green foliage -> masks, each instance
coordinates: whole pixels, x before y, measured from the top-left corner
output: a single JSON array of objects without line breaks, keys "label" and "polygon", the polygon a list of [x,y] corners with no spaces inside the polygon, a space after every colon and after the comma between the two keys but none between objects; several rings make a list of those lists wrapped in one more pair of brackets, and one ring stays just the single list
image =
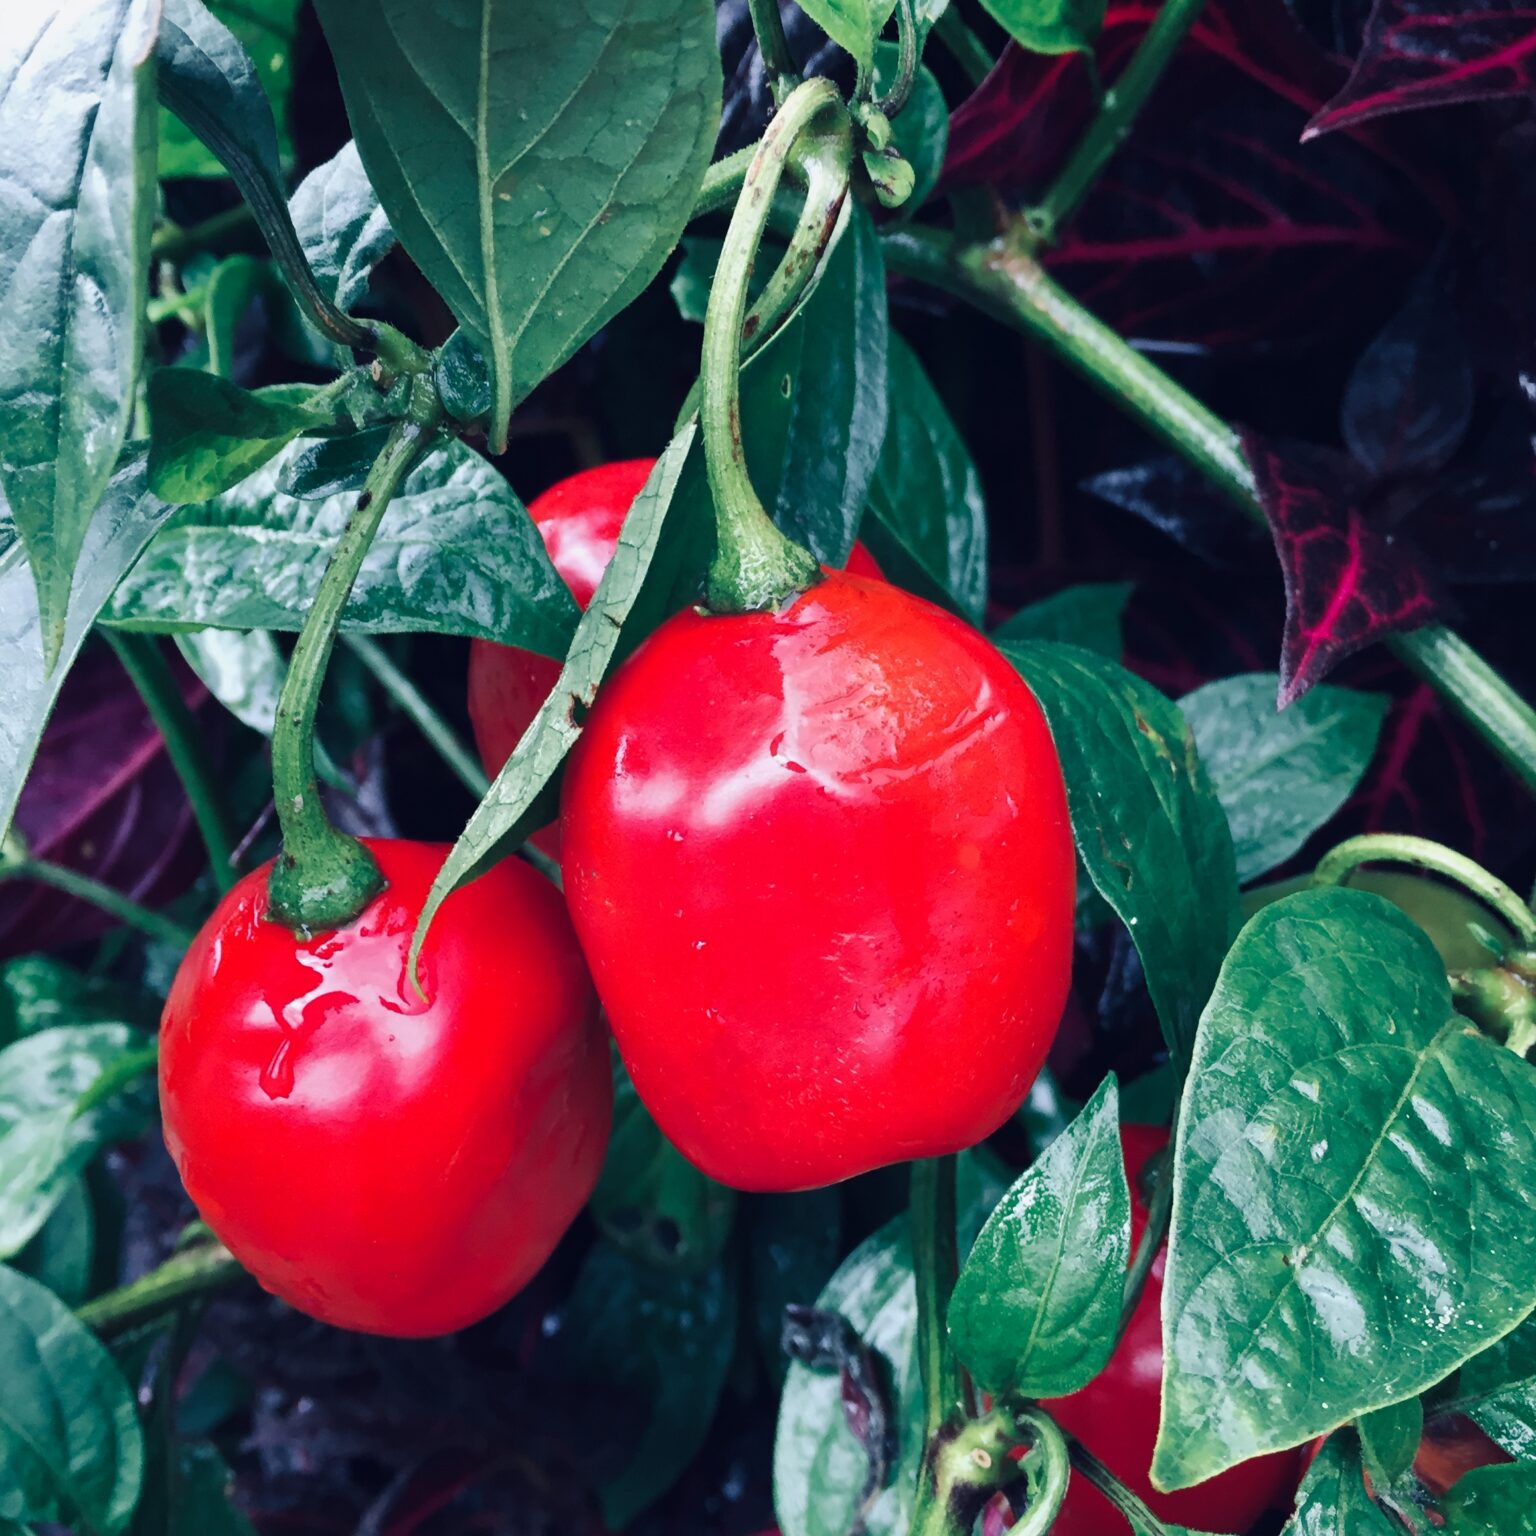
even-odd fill
[{"label": "green foliage", "polygon": [[1255,673],[1222,679],[1194,691],[1180,701],[1208,773],[1231,825],[1239,880],[1245,884],[1289,859],[1344,803],[1359,783],[1373,755],[1389,700],[1383,695],[1364,694],[1329,686],[1316,687],[1283,711],[1276,711],[1277,674]]},{"label": "green foliage", "polygon": [[[903,111],[891,122],[893,144],[914,171],[914,187],[902,211],[915,212],[933,191],[941,174],[948,142],[949,110],[942,89],[930,69],[919,64],[910,97]],[[875,47],[873,73],[876,97],[889,89],[896,79],[900,48],[896,42],[880,42]]]},{"label": "green foliage", "polygon": [[303,179],[290,200],[289,209],[302,250],[321,288],[339,309],[349,312],[366,293],[372,270],[394,245],[395,235],[362,166],[355,142],[350,141],[330,159]]},{"label": "green foliage", "polygon": [[999,645],[1020,641],[1043,640],[1079,646],[1118,662],[1123,652],[1122,622],[1124,610],[1133,589],[1129,582],[1083,584],[1070,587],[1018,611],[993,630],[990,637]]},{"label": "green foliage", "polygon": [[621,1250],[656,1266],[696,1271],[715,1263],[730,1235],[736,1204],[735,1192],[713,1181],[689,1163],[664,1136],[641,1101],[626,1071],[614,1056],[615,1097],[612,1129],[602,1175],[588,1205],[595,1220],[606,1236]]},{"label": "green foliage", "polygon": [[143,1445],[132,1396],[108,1353],[47,1289],[9,1268],[0,1265],[0,1380],[6,1381],[5,1408],[0,1414],[0,1520],[78,1522],[94,1536],[117,1536],[126,1529],[135,1507],[143,1471]]},{"label": "green foliage", "polygon": [[321,0],[317,7],[334,55],[361,159],[401,242],[489,361],[493,383],[492,443],[504,447],[507,420],[517,401],[650,283],[682,232],[702,179],[719,119],[720,73],[708,0],[649,0],[633,5],[572,6],[560,0],[490,0],[423,7],[410,0]]},{"label": "green foliage", "polygon": [[0,226],[0,310],[10,337],[0,356],[0,484],[31,566],[40,615],[39,646],[50,667],[66,648],[74,574],[130,424],[142,345],[154,186],[154,99],[149,44],[159,11],[149,0],[110,0],[84,5],[47,2],[28,11],[27,42],[21,41],[0,102],[0,181],[9,189]]},{"label": "green foliage", "polygon": [[1527,1461],[1536,1460],[1536,1318],[1528,1318],[1521,1326],[1468,1361],[1461,1371],[1457,1386],[1456,1406],[1510,1454]]},{"label": "green foliage", "polygon": [[801,8],[841,47],[850,54],[861,67],[868,67],[873,60],[876,42],[894,10],[894,0],[806,0]]},{"label": "green foliage", "polygon": [[1367,1494],[1359,1451],[1348,1434],[1334,1434],[1324,1443],[1298,1491],[1295,1513],[1285,1528],[1284,1536],[1398,1536],[1398,1528]]},{"label": "green foliage", "polygon": [[15,1270],[41,1283],[69,1307],[81,1304],[89,1294],[95,1250],[95,1215],[84,1179],[78,1176],[70,1179],[44,1224],[10,1261]]},{"label": "green foliage", "polygon": [[1006,641],[1001,648],[1032,688],[1047,717],[1062,762],[1077,849],[1096,888],[1131,930],[1170,1051],[1176,1061],[1188,1060],[1197,1022],[1238,923],[1237,887],[1230,832],[1183,717],[1169,700],[1115,662],[1079,647],[1040,641]]},{"label": "green foliage", "polygon": [[[531,519],[502,476],[469,447],[457,441],[442,443],[413,468],[386,512],[343,616],[343,626],[371,633],[432,632],[477,635],[553,655],[563,654],[579,617],[569,590],[554,571]],[[133,629],[162,631],[198,626],[238,629],[296,630],[312,602],[331,550],[356,499],[347,491],[304,502],[277,490],[297,447],[213,500],[183,510],[152,544],[113,597],[110,621]]]},{"label": "green foliage", "polygon": [[1423,1434],[1424,1414],[1420,1399],[1416,1396],[1361,1416],[1356,1425],[1364,1465],[1374,1487],[1385,1488],[1405,1474],[1411,1467]]},{"label": "green foliage", "polygon": [[1526,1463],[1477,1468],[1465,1473],[1448,1492],[1444,1501],[1447,1536],[1536,1536],[1536,1466]]},{"label": "green foliage", "polygon": [[888,358],[889,415],[883,443],[868,492],[868,510],[859,532],[890,580],[951,607],[979,625],[985,607],[987,579],[987,530],[980,482],[970,455],[913,350],[898,336],[891,335]]},{"label": "green foliage", "polygon": [[1056,54],[1078,51],[1090,52],[1102,26],[1106,9],[1106,0],[981,0],[984,6],[1015,40],[1033,53]]},{"label": "green foliage", "polygon": [[954,1350],[981,1387],[994,1394],[1010,1390],[1032,1397],[1060,1397],[1086,1386],[1107,1363],[1116,1339],[1124,1277],[1130,1258],[1130,1200],[1120,1142],[1117,1084],[1111,1074],[1076,1119],[1011,1186],[982,1229],[956,1283],[947,1317]]},{"label": "green foliage", "polygon": [[1536,1302],[1529,1210],[1536,1197],[1536,1071],[1453,1013],[1444,968],[1423,932],[1391,904],[1363,892],[1326,888],[1294,895],[1264,909],[1242,930],[1203,1017],[1178,1128],[1172,1225],[1164,1294],[1165,1380],[1162,1428],[1152,1472],[1160,1486],[1186,1487],[1254,1454],[1289,1446],[1426,1389],[1515,1327]]}]

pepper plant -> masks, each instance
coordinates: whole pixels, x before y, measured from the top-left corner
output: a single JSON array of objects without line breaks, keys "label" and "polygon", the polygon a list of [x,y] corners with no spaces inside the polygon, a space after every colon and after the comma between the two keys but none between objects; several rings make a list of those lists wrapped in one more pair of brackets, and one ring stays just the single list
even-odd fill
[{"label": "pepper plant", "polygon": [[1532,559],[1532,7],[1276,0],[432,0],[27,0],[0,20],[0,945],[0,1530],[100,1536],[266,1532],[779,1531],[786,1536],[1411,1536],[1536,1531],[1536,917],[1529,902],[1536,731],[1523,619]]}]

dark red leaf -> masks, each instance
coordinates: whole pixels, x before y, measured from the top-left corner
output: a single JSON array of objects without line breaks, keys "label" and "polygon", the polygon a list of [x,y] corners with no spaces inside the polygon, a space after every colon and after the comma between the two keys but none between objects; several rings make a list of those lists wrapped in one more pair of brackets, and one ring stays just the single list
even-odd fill
[{"label": "dark red leaf", "polygon": [[1359,508],[1369,483],[1354,461],[1336,451],[1309,445],[1287,445],[1283,450],[1253,432],[1242,433],[1243,448],[1253,472],[1283,570],[1287,609],[1280,670],[1279,707],[1284,707],[1321,680],[1343,658],[1391,632],[1414,628],[1437,617],[1441,605],[1433,580],[1416,550],[1400,535],[1384,533],[1368,523]]},{"label": "dark red leaf", "polygon": [[1250,567],[1256,552],[1261,550],[1263,535],[1250,521],[1236,514],[1229,498],[1215,487],[1208,477],[1181,457],[1166,455],[1099,474],[1085,483],[1083,488],[1099,498],[1138,517],[1210,565],[1225,571]]},{"label": "dark red leaf", "polygon": [[1461,5],[1449,0],[1377,0],[1366,28],[1363,46],[1347,83],[1306,125],[1306,138],[1396,112],[1530,93],[1536,83],[1536,5],[1514,0],[1481,0]]}]

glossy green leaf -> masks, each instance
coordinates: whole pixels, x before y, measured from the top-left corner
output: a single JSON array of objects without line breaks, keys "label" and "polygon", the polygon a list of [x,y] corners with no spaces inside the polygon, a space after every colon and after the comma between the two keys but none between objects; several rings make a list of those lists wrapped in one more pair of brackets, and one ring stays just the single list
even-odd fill
[{"label": "glossy green leaf", "polygon": [[720,1264],[699,1274],[653,1268],[600,1241],[586,1256],[558,1334],[563,1372],[573,1381],[590,1383],[598,1399],[632,1426],[633,1441],[621,1466],[604,1481],[598,1493],[608,1527],[621,1527],[668,1489],[697,1453],[710,1427],[735,1348],[738,1310],[734,1267]]},{"label": "glossy green leaf", "polygon": [[1416,1396],[1361,1416],[1356,1423],[1363,1463],[1373,1485],[1378,1489],[1387,1487],[1410,1470],[1423,1434],[1424,1416],[1421,1400]]},{"label": "glossy green leaf", "polygon": [[868,512],[859,532],[890,581],[952,607],[979,625],[985,606],[987,582],[987,527],[979,478],[968,451],[913,350],[898,336],[891,336],[888,361],[889,415],[885,436],[868,493]]},{"label": "glossy green leaf", "polygon": [[1460,1373],[1454,1407],[1470,1417],[1507,1452],[1525,1461],[1536,1460],[1536,1318],[1528,1318],[1521,1326],[1468,1361]]},{"label": "glossy green leaf", "polygon": [[1379,1508],[1367,1492],[1359,1451],[1349,1435],[1334,1434],[1322,1446],[1300,1486],[1293,1515],[1282,1536],[1401,1536],[1400,1527]]},{"label": "glossy green leaf", "polygon": [[1047,642],[1008,640],[1001,649],[1027,681],[1044,710],[1061,757],[1077,849],[1094,884],[1128,927],[1139,952],[1168,1047],[1176,1061],[1188,1060],[1199,1016],[1238,924],[1237,888],[1232,843],[1226,819],[1197,755],[1190,729],[1175,704],[1112,660],[1078,647]]},{"label": "glossy green leaf", "polygon": [[1090,51],[1102,27],[1106,8],[1106,0],[982,0],[983,6],[1021,45],[1032,52],[1047,54]]},{"label": "glossy green leaf", "polygon": [[7,1385],[0,1407],[0,1520],[77,1522],[94,1536],[116,1536],[126,1528],[137,1499],[143,1472],[143,1445],[130,1391],[106,1350],[44,1286],[0,1265],[0,1377]]},{"label": "glossy green leaf", "polygon": [[195,369],[175,367],[157,370],[148,381],[151,428],[148,462],[149,485],[153,492],[167,502],[182,505],[210,500],[246,480],[300,434],[327,424],[331,419],[286,392],[271,396],[245,390],[227,381]]},{"label": "glossy green leaf", "polygon": [[1518,1463],[1476,1468],[1463,1475],[1448,1492],[1443,1501],[1446,1536],[1536,1536],[1536,1464]]},{"label": "glossy green leaf", "polygon": [[493,379],[492,445],[502,447],[510,411],[540,381],[647,286],[677,242],[692,209],[718,128],[721,81],[709,0],[600,0],[577,7],[559,0],[455,0],[428,7],[411,0],[319,0],[317,8],[332,48],[361,159],[403,245],[487,358]]},{"label": "glossy green leaf", "polygon": [[320,499],[361,488],[369,470],[383,448],[391,430],[390,423],[382,423],[339,435],[302,441],[284,458],[277,491],[300,500]]},{"label": "glossy green leaf", "polygon": [[781,1345],[786,1306],[813,1304],[837,1268],[842,1227],[840,1192],[834,1186],[800,1193],[754,1197],[744,1211],[749,1233],[747,1273],[750,1285],[753,1314],[762,1361],[776,1384],[782,1386],[790,1364]]},{"label": "glossy green leaf", "polygon": [[894,0],[803,0],[801,7],[830,37],[862,66],[867,66],[872,61],[876,41],[894,11]]},{"label": "glossy green leaf", "polygon": [[948,1329],[955,1351],[980,1386],[993,1394],[1011,1390],[1033,1397],[1056,1397],[1075,1392],[1094,1378],[1107,1362],[1116,1340],[1124,1278],[1130,1256],[1130,1199],[1120,1142],[1117,1083],[1111,1074],[1064,1133],[1013,1183],[981,1231],[958,1278],[948,1311]]},{"label": "glossy green leaf", "polygon": [[[293,83],[293,52],[302,0],[211,0],[208,9],[229,29],[251,58],[257,83],[269,103],[274,120],[274,147],[278,160],[287,161],[293,148],[287,124],[287,106]],[[225,167],[173,113],[161,111],[158,168],[161,178],[223,176]]]},{"label": "glossy green leaf", "polygon": [[1528,1216],[1536,1200],[1536,1071],[1453,1012],[1445,971],[1424,931],[1382,898],[1356,890],[1318,889],[1288,897],[1258,912],[1235,943],[1203,1017],[1178,1126],[1172,1223],[1162,1306],[1166,1359],[1162,1427],[1151,1473],[1159,1487],[1186,1487],[1251,1456],[1296,1444],[1428,1388],[1515,1327],[1536,1303],[1536,1239]]},{"label": "glossy green leaf", "polygon": [[1016,612],[990,633],[996,644],[1027,640],[1045,640],[1084,647],[1118,662],[1123,654],[1122,618],[1133,587],[1129,582],[1079,584],[1067,588]]},{"label": "glossy green leaf", "polygon": [[588,1206],[600,1229],[617,1247],[654,1266],[699,1271],[716,1262],[730,1234],[736,1205],[735,1192],[702,1174],[667,1140],[639,1098],[628,1075],[614,1055],[615,1091],[612,1131],[601,1176]]},{"label": "glossy green leaf", "polygon": [[270,738],[275,725],[277,706],[288,665],[271,634],[263,630],[239,631],[204,629],[175,635],[175,641],[185,659],[219,702],[246,726]]},{"label": "glossy green leaf", "polygon": [[9,828],[20,792],[64,676],[117,582],[174,509],[146,492],[144,457],[135,455],[114,477],[89,527],[71,591],[59,663],[51,672],[45,666],[36,588],[20,543],[14,539],[0,503],[0,834]]},{"label": "glossy green leaf", "polygon": [[702,576],[701,553],[707,526],[695,521],[700,509],[678,508],[681,517],[668,514],[686,462],[700,459],[695,424],[689,423],[668,446],[627,514],[616,550],[576,630],[556,685],[453,847],[431,890],[413,944],[418,947],[438,907],[451,891],[476,876],[550,819],[555,811],[554,778],[582,729],[578,716],[591,706],[605,673],[648,632],[696,593]]},{"label": "glossy green leaf", "polygon": [[95,1244],[95,1216],[84,1179],[76,1176],[70,1182],[44,1224],[10,1262],[15,1269],[44,1285],[69,1307],[79,1306],[89,1295]]},{"label": "glossy green leaf", "polygon": [[1384,695],[1366,694],[1329,686],[1318,686],[1281,712],[1274,708],[1278,680],[1274,673],[1255,673],[1220,679],[1185,696],[1179,704],[1195,735],[1196,745],[1231,825],[1240,882],[1247,883],[1289,859],[1341,807],[1359,784],[1374,752],[1389,701]]},{"label": "glossy green leaf", "polygon": [[[554,571],[531,519],[501,474],[465,444],[444,442],[413,468],[387,510],[343,616],[344,627],[371,633],[432,632],[479,636],[554,655],[563,654],[579,615],[568,589]],[[356,498],[349,493],[303,502],[278,492],[286,461],[282,456],[221,497],[183,510],[149,547],[112,599],[110,622],[151,632],[206,626],[235,629],[298,630],[311,605],[326,563]]]},{"label": "glossy green leaf", "polygon": [[32,1238],[66,1194],[70,1183],[101,1146],[139,1134],[153,1117],[154,1042],[123,1023],[64,1025],[22,1038],[0,1051],[0,1259],[12,1256]]},{"label": "glossy green leaf", "polygon": [[0,967],[0,1046],[58,1025],[126,1021],[150,1030],[158,1023],[159,1002],[137,995],[107,979],[79,971],[49,956],[38,954],[13,958]]},{"label": "glossy green leaf", "polygon": [[[888,1222],[847,1257],[816,1300],[817,1309],[839,1313],[886,1362],[897,1441],[893,1475],[863,1513],[866,1536],[908,1536],[917,1471],[923,1447],[923,1407],[916,1338],[917,1308],[907,1216],[903,1214]],[[845,1536],[854,1526],[868,1469],[867,1456],[845,1421],[837,1373],[816,1371],[796,1362],[790,1368],[780,1403],[773,1462],[774,1505],[783,1536]],[[958,1171],[959,1238],[962,1255],[1004,1192],[989,1162],[974,1153],[961,1156]]]},{"label": "glossy green leaf", "polygon": [[395,244],[394,233],[363,168],[355,142],[349,141],[337,154],[309,174],[295,191],[289,205],[298,238],[317,281],[338,308],[348,312],[365,295],[373,269]]},{"label": "glossy green leaf", "polygon": [[[906,107],[891,121],[893,143],[914,171],[914,188],[902,208],[903,214],[918,210],[938,183],[948,144],[949,108],[937,79],[925,65],[919,65]],[[878,42],[874,55],[874,76],[876,96],[890,89],[897,76],[900,48],[897,42]]]},{"label": "glossy green leaf", "polygon": [[0,484],[29,560],[40,606],[44,652],[51,664],[64,647],[76,565],[82,560],[93,515],[107,490],[131,418],[142,347],[154,186],[155,117],[152,49],[158,8],[149,0],[43,0],[14,14],[0,41],[0,181],[7,189],[0,239]]}]

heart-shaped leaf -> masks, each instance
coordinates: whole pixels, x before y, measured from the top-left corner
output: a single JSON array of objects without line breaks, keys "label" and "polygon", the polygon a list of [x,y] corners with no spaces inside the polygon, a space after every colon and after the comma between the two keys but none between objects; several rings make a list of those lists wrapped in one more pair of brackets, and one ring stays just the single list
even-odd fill
[{"label": "heart-shaped leaf", "polygon": [[0,1378],[7,1382],[5,1412],[0,1415],[0,1521],[79,1523],[96,1536],[116,1536],[128,1527],[138,1496],[144,1469],[143,1444],[131,1392],[106,1349],[42,1285],[0,1265]]},{"label": "heart-shaped leaf", "polygon": [[1085,1387],[1107,1363],[1116,1341],[1124,1277],[1130,1259],[1130,1199],[1120,1141],[1117,1083],[1111,1074],[1072,1123],[1010,1187],[982,1229],[959,1276],[948,1309],[948,1327],[953,1346],[980,1386],[993,1394],[1013,1390],[1031,1397],[1060,1397]]},{"label": "heart-shaped leaf", "polygon": [[75,570],[129,426],[140,362],[154,192],[155,105],[152,58],[158,6],[146,0],[48,0],[14,16],[0,43],[0,183],[9,188],[0,227],[0,481],[37,587],[43,650],[51,666],[63,648]]},{"label": "heart-shaped leaf", "polygon": [[400,240],[490,363],[493,386],[491,445],[502,451],[511,410],[534,386],[645,288],[678,241],[699,189],[719,120],[720,76],[709,0],[606,0],[599,6],[573,6],[561,0],[458,0],[425,8],[413,0],[320,0],[317,9],[331,45],[361,159]]},{"label": "heart-shaped leaf", "polygon": [[1188,1060],[1199,1016],[1238,923],[1237,883],[1231,836],[1225,816],[1198,757],[1189,727],[1175,704],[1114,661],[1078,647],[1041,641],[1003,643],[1001,650],[1032,688],[1046,715],[1063,766],[1075,842],[1094,885],[1130,929],[1171,1054],[1180,1064]]},{"label": "heart-shaped leaf", "polygon": [[1291,896],[1259,911],[1236,941],[1203,1017],[1178,1126],[1172,1223],[1163,1304],[1165,1367],[1162,1425],[1151,1474],[1158,1487],[1185,1488],[1255,1455],[1288,1447],[1424,1390],[1515,1327],[1536,1303],[1536,1242],[1528,1218],[1536,1193],[1536,1071],[1453,1012],[1444,968],[1425,932],[1389,902],[1360,891],[1321,888]]}]

